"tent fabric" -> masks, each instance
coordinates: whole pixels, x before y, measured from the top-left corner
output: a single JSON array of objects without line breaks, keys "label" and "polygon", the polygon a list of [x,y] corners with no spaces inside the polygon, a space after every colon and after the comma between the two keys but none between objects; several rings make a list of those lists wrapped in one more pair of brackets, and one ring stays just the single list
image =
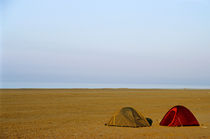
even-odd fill
[{"label": "tent fabric", "polygon": [[179,106],[175,106],[169,110],[161,121],[160,124],[162,126],[199,126],[199,123],[195,117],[190,110],[189,111],[186,107],[178,105]]},{"label": "tent fabric", "polygon": [[128,127],[149,127],[150,125],[149,123],[142,114],[139,113],[134,109],[130,107],[125,107],[123,108],[118,112],[113,115],[108,123],[104,125],[111,126]]}]

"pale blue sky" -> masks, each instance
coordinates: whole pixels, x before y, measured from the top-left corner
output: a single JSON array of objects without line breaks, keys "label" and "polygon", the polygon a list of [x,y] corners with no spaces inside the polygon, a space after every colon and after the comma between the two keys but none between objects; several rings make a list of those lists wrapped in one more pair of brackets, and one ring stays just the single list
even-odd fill
[{"label": "pale blue sky", "polygon": [[210,0],[104,0],[102,1],[96,0],[3,0],[1,2],[1,23],[0,32],[2,32],[1,46],[2,50],[1,71],[2,75],[1,79],[2,87],[7,88],[11,88],[18,87],[22,88],[27,87],[119,87],[153,88],[159,85],[163,88],[172,87],[197,87],[210,88]]}]

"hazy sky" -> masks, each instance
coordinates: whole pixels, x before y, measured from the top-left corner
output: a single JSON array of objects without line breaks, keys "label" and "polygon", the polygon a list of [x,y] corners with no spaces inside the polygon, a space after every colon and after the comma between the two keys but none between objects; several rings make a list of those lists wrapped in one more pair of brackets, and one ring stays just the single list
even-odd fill
[{"label": "hazy sky", "polygon": [[115,84],[119,84],[123,87],[129,87],[135,84],[135,87],[155,87],[155,85],[179,85],[183,87],[194,86],[194,87],[203,86],[210,88],[210,0],[102,0],[15,0],[2,0],[0,2],[1,8],[0,28],[1,54],[1,79],[2,87],[8,88],[12,87],[100,87],[99,84],[103,87],[120,87]]}]

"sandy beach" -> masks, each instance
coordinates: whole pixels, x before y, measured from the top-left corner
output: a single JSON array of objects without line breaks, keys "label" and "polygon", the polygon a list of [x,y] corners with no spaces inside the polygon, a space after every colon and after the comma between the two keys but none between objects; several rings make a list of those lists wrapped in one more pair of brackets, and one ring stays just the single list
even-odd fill
[{"label": "sandy beach", "polygon": [[[209,128],[210,124],[210,90],[170,89],[106,89],[0,89],[0,133],[1,131],[0,138],[4,139],[11,138],[25,138],[29,139],[34,138],[51,138],[62,139],[66,138],[81,139],[96,139],[100,138],[105,139],[141,139],[205,139],[210,138],[210,132]],[[134,108],[145,116],[150,118],[154,121],[151,127],[132,128],[124,127],[109,127],[104,125],[111,117],[115,112],[126,106],[129,106]],[[197,127],[169,127],[159,126],[159,123],[168,110],[175,105],[182,105],[188,108],[192,112],[199,122],[201,126]]]}]

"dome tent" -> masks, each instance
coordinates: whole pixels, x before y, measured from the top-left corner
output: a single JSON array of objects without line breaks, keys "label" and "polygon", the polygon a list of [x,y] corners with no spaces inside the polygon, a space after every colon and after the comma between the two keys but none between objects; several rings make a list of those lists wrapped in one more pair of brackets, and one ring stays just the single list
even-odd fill
[{"label": "dome tent", "polygon": [[199,124],[197,120],[190,110],[189,111],[186,107],[178,105],[179,106],[175,106],[169,110],[161,121],[160,124],[162,126],[199,126]]},{"label": "dome tent", "polygon": [[146,119],[143,115],[139,113],[134,109],[130,107],[125,107],[123,108],[118,112],[114,114],[111,118],[108,123],[107,123],[104,125],[110,126],[127,127],[147,127],[151,126],[152,122],[153,121],[149,118]]}]

